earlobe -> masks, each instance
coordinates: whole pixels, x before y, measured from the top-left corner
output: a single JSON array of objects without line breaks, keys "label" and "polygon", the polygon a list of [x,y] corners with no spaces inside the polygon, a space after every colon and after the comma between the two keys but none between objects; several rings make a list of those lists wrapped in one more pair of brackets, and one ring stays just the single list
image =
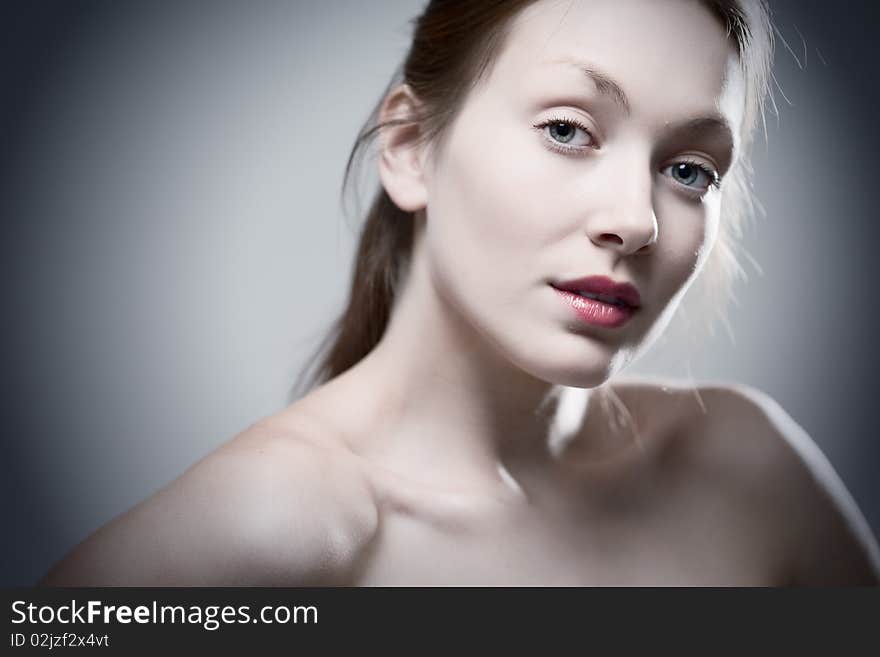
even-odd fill
[{"label": "earlobe", "polygon": [[[422,209],[426,206],[426,191],[424,183],[423,156],[424,145],[419,142],[420,132],[419,122],[414,121],[418,108],[418,103],[410,87],[404,84],[397,87],[389,93],[383,104],[379,119],[380,123],[393,122],[390,126],[383,127],[380,131],[379,173],[382,184],[389,196],[402,211],[413,212]],[[395,125],[393,121],[406,121]]]}]

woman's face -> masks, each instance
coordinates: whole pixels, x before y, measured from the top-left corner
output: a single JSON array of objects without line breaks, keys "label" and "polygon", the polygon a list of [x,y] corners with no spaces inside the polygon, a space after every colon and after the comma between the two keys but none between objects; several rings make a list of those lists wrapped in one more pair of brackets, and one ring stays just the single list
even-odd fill
[{"label": "woman's face", "polygon": [[[599,385],[626,363],[667,324],[682,294],[701,268],[717,234],[722,193],[712,184],[715,174],[723,180],[735,157],[745,92],[736,54],[716,18],[696,0],[604,0],[574,1],[542,0],[528,7],[516,19],[504,47],[487,78],[472,91],[425,171],[426,213],[425,253],[433,283],[442,300],[522,369],[547,382],[584,387]],[[637,287],[641,306],[620,326],[584,321],[554,285],[588,276],[602,276]],[[598,314],[606,318],[615,312],[599,306]]]}]

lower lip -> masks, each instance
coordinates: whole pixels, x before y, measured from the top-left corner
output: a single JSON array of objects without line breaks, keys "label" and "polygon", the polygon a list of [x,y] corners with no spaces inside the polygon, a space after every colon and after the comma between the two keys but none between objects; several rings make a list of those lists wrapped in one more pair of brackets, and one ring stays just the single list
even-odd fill
[{"label": "lower lip", "polygon": [[558,289],[553,288],[574,311],[578,318],[590,325],[606,328],[616,328],[626,324],[635,313],[635,309],[625,306],[619,306],[584,297],[576,293]]}]

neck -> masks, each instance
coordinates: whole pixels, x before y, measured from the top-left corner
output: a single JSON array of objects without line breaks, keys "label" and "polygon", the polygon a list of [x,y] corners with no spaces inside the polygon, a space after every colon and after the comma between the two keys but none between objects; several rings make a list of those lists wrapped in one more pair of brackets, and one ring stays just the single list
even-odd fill
[{"label": "neck", "polygon": [[438,295],[421,258],[414,257],[409,275],[382,340],[366,358],[340,377],[343,385],[350,385],[353,414],[361,427],[370,427],[359,439],[359,449],[368,451],[390,468],[413,479],[448,489],[517,492],[516,481],[553,463],[561,445],[581,428],[586,410],[587,390],[550,384],[527,374],[504,356]]}]

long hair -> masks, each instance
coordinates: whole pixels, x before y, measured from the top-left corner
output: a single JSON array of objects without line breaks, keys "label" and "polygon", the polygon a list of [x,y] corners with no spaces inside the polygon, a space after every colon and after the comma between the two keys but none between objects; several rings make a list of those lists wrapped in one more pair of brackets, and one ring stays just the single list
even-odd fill
[{"label": "long hair", "polygon": [[[379,131],[388,126],[417,122],[421,141],[435,144],[442,140],[469,92],[490,71],[516,15],[536,0],[430,0],[422,13],[413,20],[413,38],[408,53],[357,136],[347,162],[341,193],[344,197],[367,150]],[[343,373],[373,350],[384,333],[408,267],[413,241],[413,215],[398,208],[380,184],[375,192],[360,233],[346,306],[305,366],[291,392],[292,398]],[[771,16],[766,0],[702,0],[703,4],[717,17],[736,49],[746,82],[746,105],[740,133],[742,149],[738,162],[726,177],[719,234],[704,270],[693,287],[702,287],[695,294],[711,294],[717,317],[723,320],[734,282],[742,273],[737,250],[746,224],[754,215],[749,154],[759,117],[763,123],[765,100],[768,96],[773,47]],[[407,83],[421,103],[418,115],[381,123],[379,117],[384,98],[397,84]]]}]

